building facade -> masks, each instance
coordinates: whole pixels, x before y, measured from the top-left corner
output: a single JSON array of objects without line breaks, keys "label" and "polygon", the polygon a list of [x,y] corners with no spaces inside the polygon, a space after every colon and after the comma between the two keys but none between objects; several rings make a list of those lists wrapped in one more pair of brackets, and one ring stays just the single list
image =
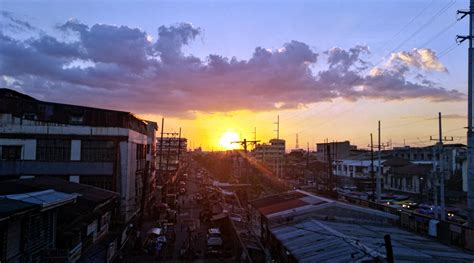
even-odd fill
[{"label": "building facade", "polygon": [[32,178],[45,175],[57,177],[78,183],[86,184],[120,193],[120,220],[124,225],[131,221],[141,210],[144,203],[143,196],[145,189],[149,191],[154,175],[154,162],[153,143],[157,127],[156,123],[142,120],[128,112],[117,111],[40,101],[18,92],[6,89],[0,89],[0,180],[23,178]]},{"label": "building facade", "polygon": [[269,143],[257,144],[255,148],[252,152],[252,156],[259,162],[265,165],[269,169],[273,172],[277,174],[278,177],[282,176],[282,169],[284,161],[285,155],[285,140],[281,139],[270,139]]},{"label": "building facade", "polygon": [[[159,137],[156,141],[157,156],[156,161],[156,165],[160,171],[176,171],[179,166],[179,161],[182,156],[187,152],[187,138],[169,137],[162,137],[164,138]],[[161,161],[161,166],[159,165]]]}]

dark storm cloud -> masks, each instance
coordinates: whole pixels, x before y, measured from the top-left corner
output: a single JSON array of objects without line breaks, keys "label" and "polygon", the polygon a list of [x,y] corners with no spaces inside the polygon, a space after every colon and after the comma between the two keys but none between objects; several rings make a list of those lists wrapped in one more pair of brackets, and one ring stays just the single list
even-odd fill
[{"label": "dark storm cloud", "polygon": [[[38,37],[22,40],[0,33],[0,73],[3,85],[27,92],[31,95],[50,100],[114,108],[142,113],[156,113],[186,115],[195,111],[222,112],[243,109],[262,111],[280,108],[295,108],[301,105],[340,98],[354,101],[362,98],[392,100],[415,98],[424,98],[434,101],[457,100],[465,96],[455,90],[447,90],[439,87],[418,71],[437,70],[441,69],[435,53],[431,51],[417,50],[407,53],[400,53],[392,59],[398,61],[364,74],[369,64],[363,57],[370,54],[368,47],[359,45],[349,49],[333,48],[321,54],[314,52],[306,43],[291,41],[274,50],[257,47],[249,60],[239,60],[235,57],[229,58],[216,54],[209,55],[205,60],[183,53],[182,49],[201,34],[201,29],[186,23],[159,27],[156,41],[152,41],[152,37],[142,30],[125,26],[97,24],[90,26],[71,19],[56,28],[70,37],[65,41],[43,33]],[[318,63],[328,64],[327,69],[314,73],[311,67]],[[419,76],[408,78],[416,72]]]},{"label": "dark storm cloud", "polygon": [[6,28],[17,31],[30,30],[35,30],[36,28],[26,21],[24,21],[14,16],[13,13],[6,11],[0,11],[0,17],[2,22],[0,22],[0,27],[2,28]]}]

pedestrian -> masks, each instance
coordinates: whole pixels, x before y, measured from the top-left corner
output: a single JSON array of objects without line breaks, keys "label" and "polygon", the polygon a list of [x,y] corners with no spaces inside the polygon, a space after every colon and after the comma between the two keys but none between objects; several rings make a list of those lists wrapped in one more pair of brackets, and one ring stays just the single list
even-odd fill
[{"label": "pedestrian", "polygon": [[185,203],[185,199],[183,198],[182,203],[183,207]]}]

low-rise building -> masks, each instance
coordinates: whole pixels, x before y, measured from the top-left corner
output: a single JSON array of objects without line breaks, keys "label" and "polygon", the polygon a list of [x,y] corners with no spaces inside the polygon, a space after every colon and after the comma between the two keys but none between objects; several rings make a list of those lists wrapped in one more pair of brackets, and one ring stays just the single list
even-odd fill
[{"label": "low-rise building", "polygon": [[[58,209],[56,215],[55,233],[56,246],[52,248],[48,248],[43,251],[43,262],[76,262],[82,257],[84,261],[99,262],[107,262],[107,253],[111,253],[112,257],[116,256],[122,242],[121,237],[121,228],[113,223],[117,218],[119,207],[119,194],[114,192],[87,185],[75,183],[56,178],[43,176],[32,179],[21,179],[5,181],[0,184],[0,194],[27,194],[30,192],[44,191],[50,189],[75,196],[76,198],[75,202],[67,204]],[[108,251],[112,246],[114,250]]]},{"label": "low-rise building", "polygon": [[[266,250],[266,254],[270,256],[268,260],[278,262],[384,262],[390,260],[387,246],[393,253],[392,262],[425,262],[429,261],[440,262],[452,261],[457,262],[466,262],[474,259],[474,253],[446,245],[438,241],[400,228],[400,215],[380,211],[314,195],[305,191],[297,190],[275,195],[249,202],[257,215],[253,217],[253,225],[260,225],[261,238]],[[385,240],[387,234],[391,240],[391,246]]]},{"label": "low-rise building", "polygon": [[350,144],[350,141],[345,141],[341,142],[333,142],[317,143],[316,146],[316,155],[319,161],[326,162],[328,161],[328,148],[329,150],[329,154],[332,160],[337,160],[346,158],[350,156],[351,155],[351,151],[357,150],[357,146],[353,145]]},{"label": "low-rise building", "polygon": [[400,147],[394,147],[392,151],[393,157],[405,159],[415,163],[433,163],[436,165],[440,164],[445,173],[446,180],[453,180],[454,184],[459,183],[458,187],[460,191],[467,192],[467,146],[462,144],[447,144],[439,145],[434,145],[423,147],[412,147],[408,146]]},{"label": "low-rise building", "polygon": [[63,207],[75,201],[77,196],[48,189],[43,191],[27,192],[18,194],[4,195],[0,195],[0,261],[5,262],[44,262],[44,251],[56,248],[58,243],[56,236],[58,231],[56,227],[58,219],[58,211]]}]

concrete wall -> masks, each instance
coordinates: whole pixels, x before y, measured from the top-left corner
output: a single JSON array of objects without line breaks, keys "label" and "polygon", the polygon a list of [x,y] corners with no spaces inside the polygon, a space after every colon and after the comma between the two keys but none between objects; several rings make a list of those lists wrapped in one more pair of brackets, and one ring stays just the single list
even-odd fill
[{"label": "concrete wall", "polygon": [[17,145],[22,146],[22,150],[21,157],[22,160],[35,160],[36,158],[36,139],[14,139],[0,138],[0,146],[5,145]]},{"label": "concrete wall", "polygon": [[[114,176],[114,162],[81,162],[81,138],[87,139],[91,136],[99,136],[103,137],[112,136],[125,139],[119,142],[119,157],[116,173],[118,192],[120,192],[122,213],[126,222],[139,210],[140,202],[136,186],[142,187],[141,177],[137,179],[137,163],[136,156],[137,144],[151,144],[155,139],[155,129],[150,130],[148,135],[124,128],[110,127],[96,127],[60,124],[27,120],[14,117],[10,114],[0,114],[0,137],[4,134],[27,135],[32,138],[41,135],[66,135],[79,136],[71,141],[71,161],[57,162],[46,162],[34,161],[36,157],[36,139],[0,138],[1,145],[22,145],[22,156],[21,161],[2,161],[0,169],[0,175],[68,175],[71,181],[78,181],[82,175],[95,175]],[[138,193],[143,192],[138,188]]]}]

